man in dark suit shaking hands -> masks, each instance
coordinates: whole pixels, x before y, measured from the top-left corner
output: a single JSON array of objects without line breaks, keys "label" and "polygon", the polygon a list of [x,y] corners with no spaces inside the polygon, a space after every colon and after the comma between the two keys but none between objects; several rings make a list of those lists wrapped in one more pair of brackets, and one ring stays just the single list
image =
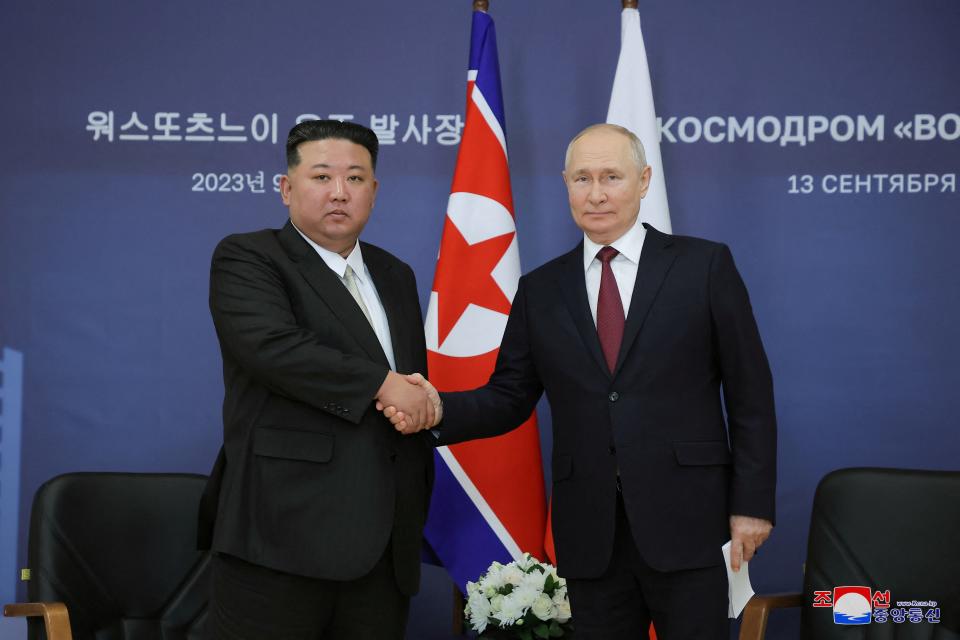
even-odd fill
[{"label": "man in dark suit shaking hands", "polygon": [[[475,391],[443,394],[443,420],[434,432],[438,446],[502,433],[523,423],[544,391],[550,401],[553,425],[553,529],[559,572],[567,578],[577,640],[641,639],[652,618],[660,640],[727,640],[727,579],[720,546],[733,539],[732,568],[749,559],[771,532],[775,503],[776,429],[771,375],[747,294],[728,248],[722,244],[662,233],[637,219],[651,176],[639,139],[622,127],[604,124],[586,128],[569,145],[564,173],[573,218],[585,237],[573,250],[521,278],[502,341],[496,367],[487,385]],[[387,407],[387,416],[404,427],[404,416]]]},{"label": "man in dark suit shaking hands", "polygon": [[434,420],[436,410],[422,387],[410,383],[400,374],[426,370],[423,325],[414,275],[410,267],[382,249],[358,240],[374,206],[378,184],[374,175],[379,141],[371,130],[346,121],[305,121],[292,129],[287,142],[288,171],[279,184],[290,219],[283,228],[229,236],[218,245],[212,260],[210,306],[224,362],[224,446],[208,487],[214,558],[208,630],[209,638],[345,640],[403,638],[410,596],[418,590],[421,536],[433,480],[433,452],[422,438],[404,438],[374,407],[375,400],[407,409],[412,429]]}]

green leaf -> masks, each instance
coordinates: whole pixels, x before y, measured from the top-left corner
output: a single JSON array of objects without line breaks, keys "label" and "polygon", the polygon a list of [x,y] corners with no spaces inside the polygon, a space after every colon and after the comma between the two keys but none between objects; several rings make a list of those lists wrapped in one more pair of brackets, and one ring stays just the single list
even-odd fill
[{"label": "green leaf", "polygon": [[545,624],[540,624],[533,629],[534,635],[538,638],[549,638],[550,634],[549,627]]},{"label": "green leaf", "polygon": [[549,634],[551,638],[559,638],[564,636],[564,632],[560,624],[556,620],[552,620],[550,625]]},{"label": "green leaf", "polygon": [[518,633],[518,638],[521,640],[533,640],[532,633],[530,629],[524,629]]}]

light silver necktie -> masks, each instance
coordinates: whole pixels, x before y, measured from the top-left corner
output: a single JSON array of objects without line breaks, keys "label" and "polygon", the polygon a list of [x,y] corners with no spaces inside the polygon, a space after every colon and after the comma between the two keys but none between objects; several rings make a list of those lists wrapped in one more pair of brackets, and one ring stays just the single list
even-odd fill
[{"label": "light silver necktie", "polygon": [[369,323],[373,328],[373,322],[371,316],[359,290],[356,278],[355,273],[351,266],[347,265],[344,275],[342,279],[347,289],[355,300]]}]

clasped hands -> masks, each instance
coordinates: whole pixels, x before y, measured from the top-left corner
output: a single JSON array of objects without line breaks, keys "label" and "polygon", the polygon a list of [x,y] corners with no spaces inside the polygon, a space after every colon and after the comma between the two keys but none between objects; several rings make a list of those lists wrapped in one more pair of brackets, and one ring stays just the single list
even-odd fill
[{"label": "clasped hands", "polygon": [[384,413],[399,433],[408,434],[431,428],[440,422],[443,412],[442,403],[436,388],[419,373],[404,375],[391,371],[378,391],[376,397],[376,410]]}]

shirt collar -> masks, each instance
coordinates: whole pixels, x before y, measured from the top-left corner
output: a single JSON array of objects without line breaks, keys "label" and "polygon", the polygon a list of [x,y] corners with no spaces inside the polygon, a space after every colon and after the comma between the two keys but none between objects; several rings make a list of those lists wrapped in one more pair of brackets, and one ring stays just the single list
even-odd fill
[{"label": "shirt collar", "polygon": [[348,265],[352,268],[357,278],[363,283],[366,278],[366,274],[360,246],[359,239],[346,259],[339,254],[329,250],[319,245],[312,240],[305,234],[291,221],[291,224],[294,228],[325,262],[330,269],[342,279],[344,276]]},{"label": "shirt collar", "polygon": [[[635,264],[638,264],[645,236],[646,230],[638,218],[634,225],[625,233],[609,245],[618,250],[621,255]],[[594,242],[584,233],[583,246],[584,252],[583,256],[585,272],[591,266],[599,251],[604,245]]]}]

